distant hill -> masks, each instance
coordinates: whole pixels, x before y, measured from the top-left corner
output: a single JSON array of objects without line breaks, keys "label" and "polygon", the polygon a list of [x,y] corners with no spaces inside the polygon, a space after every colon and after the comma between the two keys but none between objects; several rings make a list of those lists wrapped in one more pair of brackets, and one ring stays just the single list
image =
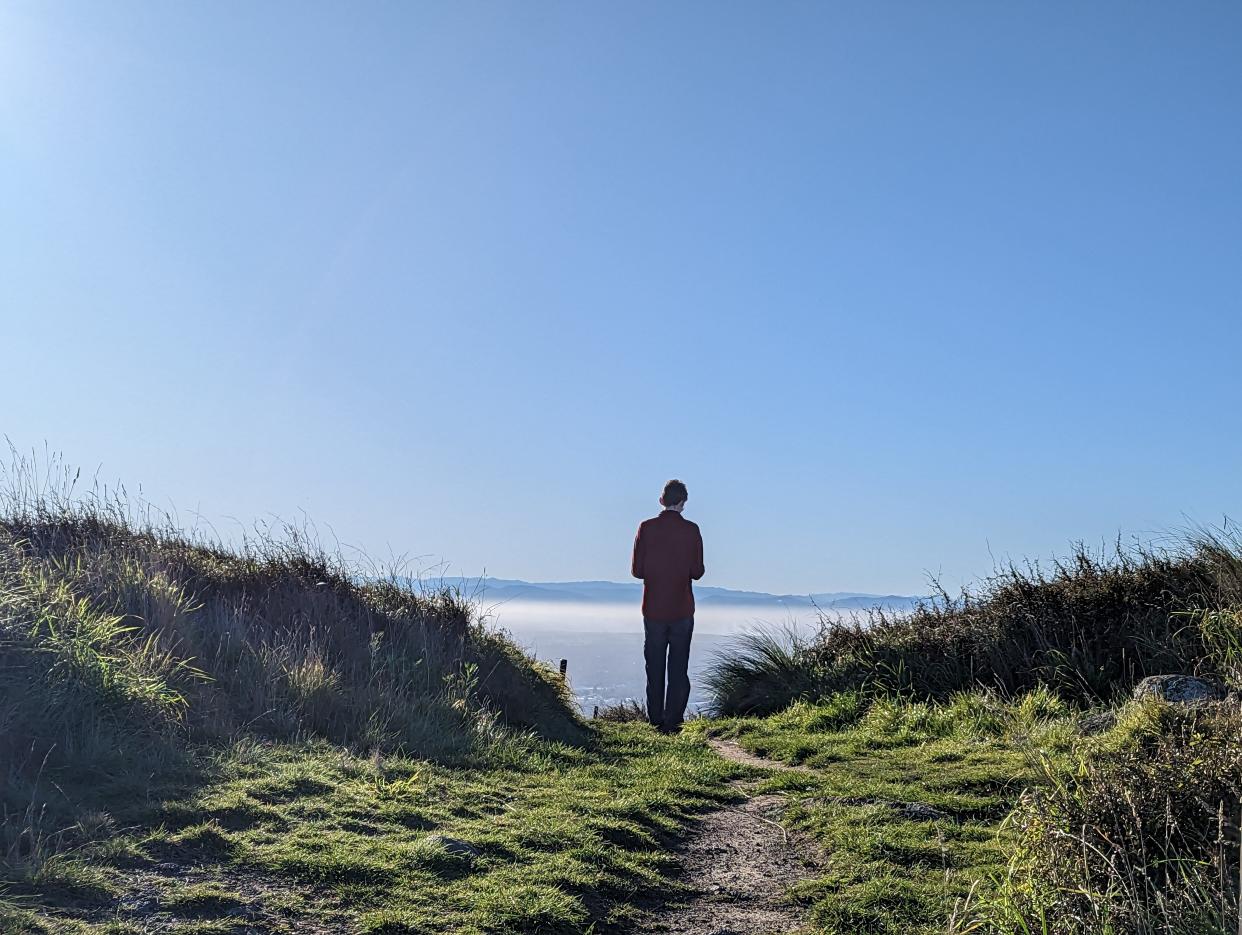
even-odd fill
[{"label": "distant hill", "polygon": [[[458,589],[467,596],[488,604],[516,601],[566,602],[611,604],[637,602],[641,599],[641,582],[581,581],[557,582],[531,582],[518,579],[446,577],[430,579],[425,583],[430,587],[448,586]],[[804,595],[778,594],[695,585],[695,598],[700,605],[737,607],[782,605],[798,609],[819,608],[835,610],[867,610],[878,606],[896,610],[907,609],[922,598],[916,596],[846,592],[823,592]]]}]

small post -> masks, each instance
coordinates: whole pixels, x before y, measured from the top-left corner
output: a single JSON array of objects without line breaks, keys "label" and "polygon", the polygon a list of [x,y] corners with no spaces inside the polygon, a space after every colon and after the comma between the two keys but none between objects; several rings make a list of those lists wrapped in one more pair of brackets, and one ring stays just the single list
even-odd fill
[{"label": "small post", "polygon": [[562,678],[566,677],[567,673],[568,659],[561,659],[559,668],[560,674]]}]

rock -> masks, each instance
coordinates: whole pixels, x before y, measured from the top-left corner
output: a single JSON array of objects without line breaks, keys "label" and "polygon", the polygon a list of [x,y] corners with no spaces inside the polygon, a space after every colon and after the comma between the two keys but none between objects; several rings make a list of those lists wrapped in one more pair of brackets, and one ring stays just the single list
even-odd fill
[{"label": "rock", "polygon": [[1080,718],[1077,724],[1078,734],[1085,736],[1093,736],[1104,732],[1112,728],[1116,723],[1116,713],[1111,710],[1103,710],[1087,714]]},{"label": "rock", "polygon": [[160,909],[159,900],[151,896],[135,896],[121,901],[121,908],[123,912],[143,916],[151,915]]},{"label": "rock", "polygon": [[902,818],[915,821],[932,821],[944,819],[948,817],[944,812],[924,803],[908,802],[890,803],[893,808]]},{"label": "rock", "polygon": [[468,842],[442,835],[437,834],[431,836],[427,839],[429,843],[440,846],[445,852],[454,856],[461,857],[472,862],[482,853],[478,848]]},{"label": "rock", "polygon": [[1210,680],[1188,675],[1160,675],[1145,677],[1135,689],[1133,695],[1135,700],[1150,698],[1156,698],[1172,703],[1194,703],[1224,700],[1225,694],[1224,688],[1220,684]]}]

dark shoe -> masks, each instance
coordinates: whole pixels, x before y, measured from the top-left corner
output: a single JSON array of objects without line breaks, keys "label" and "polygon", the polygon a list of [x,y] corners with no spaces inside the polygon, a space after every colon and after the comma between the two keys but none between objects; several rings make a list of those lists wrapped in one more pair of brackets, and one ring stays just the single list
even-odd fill
[{"label": "dark shoe", "polygon": [[674,725],[662,725],[659,729],[662,734],[669,735],[675,735],[680,733],[682,729],[682,724],[676,724]]}]

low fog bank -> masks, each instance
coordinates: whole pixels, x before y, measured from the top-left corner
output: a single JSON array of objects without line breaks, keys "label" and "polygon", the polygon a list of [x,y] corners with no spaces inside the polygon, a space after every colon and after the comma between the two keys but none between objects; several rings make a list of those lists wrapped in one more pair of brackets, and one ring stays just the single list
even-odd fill
[{"label": "low fog bank", "polygon": [[[641,632],[643,623],[638,602],[620,603],[511,600],[503,603],[489,604],[483,599],[481,609],[490,623],[509,631],[519,638],[532,631],[575,633],[610,633]],[[695,634],[732,635],[759,627],[791,627],[807,633],[815,632],[819,618],[813,608],[794,608],[782,604],[737,606],[701,604],[695,614]]]},{"label": "low fog bank", "polygon": [[[595,708],[645,696],[642,613],[637,602],[617,603],[513,600],[490,605],[483,601],[480,606],[489,624],[507,630],[530,654],[555,666],[563,659],[567,661],[570,682],[583,712],[589,716]],[[774,606],[700,606],[696,615],[690,662],[691,687],[690,712],[702,710],[707,700],[701,690],[701,672],[717,653],[727,653],[738,634],[758,628],[793,628],[805,633],[814,633],[819,621],[813,609]]]},{"label": "low fog bank", "polygon": [[[568,677],[580,708],[587,716],[591,715],[595,706],[606,706],[629,700],[643,700],[645,692],[645,674],[643,656],[643,635],[640,628],[627,631],[578,632],[529,630],[513,634],[516,640],[534,656],[555,666],[563,659],[568,662]],[[701,671],[718,652],[727,652],[733,637],[708,633],[696,633],[691,646],[690,671],[691,685],[690,712],[701,711],[707,700],[701,689]]]}]

